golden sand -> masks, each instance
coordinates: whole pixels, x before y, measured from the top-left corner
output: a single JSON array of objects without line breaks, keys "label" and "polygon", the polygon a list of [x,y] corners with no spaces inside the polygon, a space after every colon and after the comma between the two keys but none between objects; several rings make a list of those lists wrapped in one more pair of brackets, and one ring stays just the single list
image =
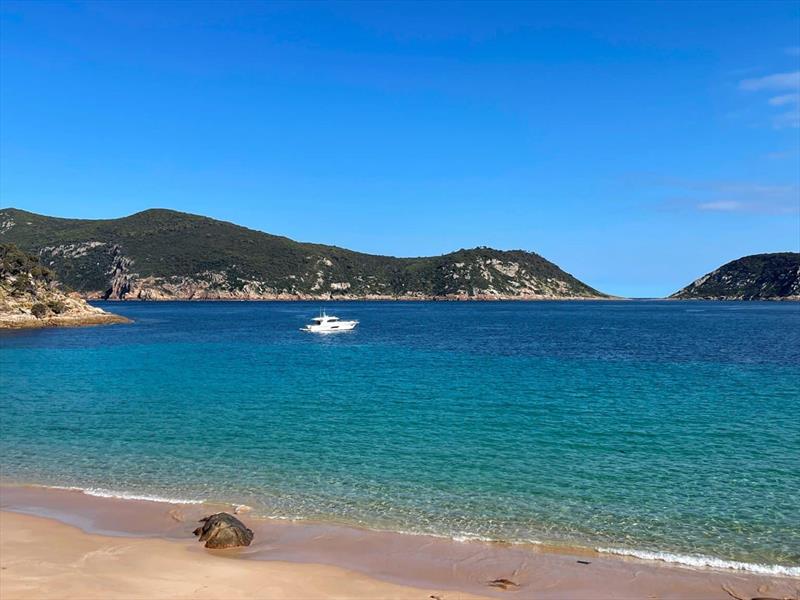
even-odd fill
[{"label": "golden sand", "polygon": [[446,600],[467,600],[479,597],[452,591],[426,590],[387,583],[333,566],[279,562],[234,560],[210,553],[195,543],[89,535],[75,528],[51,520],[3,511],[0,515],[0,596],[1,600],[66,598],[87,600],[140,599],[272,599],[277,600],[362,599],[431,600],[433,596]]}]

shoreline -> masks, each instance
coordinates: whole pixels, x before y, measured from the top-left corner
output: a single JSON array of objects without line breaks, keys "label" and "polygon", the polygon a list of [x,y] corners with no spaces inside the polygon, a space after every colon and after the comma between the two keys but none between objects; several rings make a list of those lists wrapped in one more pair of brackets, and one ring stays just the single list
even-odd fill
[{"label": "shoreline", "polygon": [[[563,555],[571,557],[603,557],[616,559],[640,561],[646,564],[661,564],[679,569],[710,570],[726,573],[741,572],[750,575],[800,578],[800,566],[753,563],[698,554],[679,554],[667,551],[642,550],[625,548],[600,547],[587,544],[531,540],[505,540],[466,534],[453,536],[428,532],[375,528],[362,524],[302,517],[260,515],[250,505],[219,500],[172,498],[152,494],[120,492],[94,487],[63,486],[32,483],[0,482],[0,499],[4,489],[17,488],[32,490],[34,494],[56,492],[76,493],[85,496],[120,502],[143,502],[180,507],[198,507],[198,513],[204,511],[225,511],[251,519],[258,524],[289,524],[300,527],[313,527],[367,535],[399,536],[422,540],[434,540],[457,544],[477,544],[486,546],[512,548],[539,553]],[[130,535],[131,532],[107,530],[120,535]],[[63,516],[64,521],[72,522],[69,516]],[[0,501],[0,511],[4,507]]]},{"label": "shoreline", "polygon": [[35,317],[8,319],[0,319],[0,330],[12,330],[39,329],[51,327],[77,327],[122,324],[132,323],[132,319],[109,313],[105,315],[79,316],[61,316],[49,317],[40,319]]},{"label": "shoreline", "polygon": [[106,302],[115,304],[134,303],[201,302],[293,302],[365,302],[408,303],[429,302],[460,303],[508,303],[541,302],[684,302],[733,302],[738,303],[777,302],[800,303],[800,296],[749,299],[729,297],[689,298],[657,297],[653,298],[623,297],[618,296],[596,297],[448,297],[439,296],[419,297],[398,297],[386,296],[366,297],[362,296],[344,297],[285,297],[281,296],[271,297],[191,297],[179,298],[175,297],[159,298],[106,298],[90,295],[83,295],[82,298],[89,303]]},{"label": "shoreline", "polygon": [[154,297],[104,298],[100,295],[90,293],[80,296],[88,302],[107,302],[114,303],[137,302],[543,302],[576,301],[626,301],[630,298],[612,296],[596,297],[572,296],[557,297],[543,296],[504,296],[500,297],[491,295],[467,296],[385,296],[381,295],[371,296],[310,296],[284,295],[229,297]]},{"label": "shoreline", "polygon": [[[262,562],[326,565],[398,585],[499,597],[509,592],[488,585],[495,579],[508,579],[519,585],[514,591],[535,594],[537,598],[640,597],[650,594],[679,598],[730,598],[726,588],[741,596],[791,597],[800,590],[800,577],[771,575],[725,569],[697,568],[664,562],[607,554],[588,549],[455,540],[431,536],[377,531],[326,523],[254,518],[241,506],[237,515],[257,534],[252,546],[235,553],[236,560]],[[205,503],[191,504],[91,495],[78,490],[3,484],[0,488],[0,509],[5,513],[21,513],[54,520],[79,528],[84,534],[153,539],[201,547],[190,533],[199,517],[223,510],[234,512],[232,505]]]}]

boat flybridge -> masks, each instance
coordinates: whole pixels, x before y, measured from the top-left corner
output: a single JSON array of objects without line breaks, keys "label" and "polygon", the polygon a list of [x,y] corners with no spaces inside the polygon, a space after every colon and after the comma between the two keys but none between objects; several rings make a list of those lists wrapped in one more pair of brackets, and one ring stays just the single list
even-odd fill
[{"label": "boat flybridge", "polygon": [[335,316],[329,315],[323,310],[318,317],[314,317],[311,323],[302,328],[301,331],[316,333],[330,333],[353,330],[358,325],[359,321],[355,320],[341,320]]}]

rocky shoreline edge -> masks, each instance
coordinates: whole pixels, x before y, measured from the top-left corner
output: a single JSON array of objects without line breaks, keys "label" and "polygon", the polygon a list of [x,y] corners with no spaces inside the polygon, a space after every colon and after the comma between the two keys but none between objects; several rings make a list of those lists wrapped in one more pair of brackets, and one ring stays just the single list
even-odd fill
[{"label": "rocky shoreline edge", "polygon": [[382,295],[331,295],[280,294],[258,295],[208,294],[177,296],[157,295],[140,295],[122,298],[106,297],[100,293],[90,293],[82,296],[88,301],[126,302],[197,301],[227,301],[328,302],[378,301],[395,302],[509,302],[532,301],[593,301],[628,300],[628,298],[611,296],[599,297],[573,296],[553,296],[533,295],[503,296],[484,294],[471,296],[465,295],[447,295],[443,296],[427,295],[400,296]]},{"label": "rocky shoreline edge", "polygon": [[76,293],[68,293],[62,289],[52,270],[40,264],[39,258],[22,251],[12,244],[0,244],[0,329],[23,329],[53,327],[72,327],[131,322],[126,318],[110,313],[89,304]]},{"label": "rocky shoreline edge", "polygon": [[131,323],[131,319],[103,311],[105,314],[85,315],[72,315],[47,317],[39,319],[31,315],[0,315],[0,330],[7,329],[35,329],[53,327],[76,327]]}]

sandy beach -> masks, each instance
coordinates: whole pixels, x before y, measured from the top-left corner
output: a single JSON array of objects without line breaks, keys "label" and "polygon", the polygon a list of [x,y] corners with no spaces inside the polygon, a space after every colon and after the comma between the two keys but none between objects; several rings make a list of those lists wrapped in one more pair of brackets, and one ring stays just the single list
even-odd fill
[{"label": "sandy beach", "polygon": [[25,515],[4,512],[0,518],[0,553],[1,558],[0,595],[4,600],[56,598],[105,599],[140,598],[235,599],[244,598],[303,599],[348,598],[425,599],[437,596],[443,600],[466,600],[477,597],[458,592],[419,589],[387,583],[333,566],[228,560],[187,544],[154,539],[140,539],[90,535],[56,521]]},{"label": "sandy beach", "polygon": [[[256,540],[250,548],[230,551],[206,551],[190,533],[199,516],[225,507],[202,505],[177,505],[148,501],[95,497],[76,491],[23,486],[0,487],[3,510],[0,514],[0,595],[4,600],[36,598],[269,598],[274,599],[349,598],[410,598],[451,600],[481,597],[555,599],[650,598],[798,598],[800,579],[719,570],[684,568],[662,563],[603,556],[592,552],[570,553],[476,542],[462,543],[436,538],[367,531],[328,524],[299,524],[241,517],[256,533]],[[499,578],[514,582],[505,586],[491,583]]]}]

